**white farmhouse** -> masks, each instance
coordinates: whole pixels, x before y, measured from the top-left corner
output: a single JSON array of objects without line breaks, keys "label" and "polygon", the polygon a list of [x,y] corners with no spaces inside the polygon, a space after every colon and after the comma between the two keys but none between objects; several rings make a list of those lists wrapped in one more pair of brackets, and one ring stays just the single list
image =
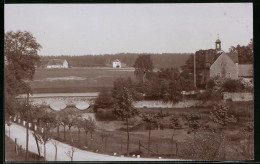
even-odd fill
[{"label": "white farmhouse", "polygon": [[49,61],[47,65],[47,68],[68,68],[68,62],[66,60],[62,59],[53,59]]},{"label": "white farmhouse", "polygon": [[117,59],[113,61],[113,68],[121,68],[121,62]]}]

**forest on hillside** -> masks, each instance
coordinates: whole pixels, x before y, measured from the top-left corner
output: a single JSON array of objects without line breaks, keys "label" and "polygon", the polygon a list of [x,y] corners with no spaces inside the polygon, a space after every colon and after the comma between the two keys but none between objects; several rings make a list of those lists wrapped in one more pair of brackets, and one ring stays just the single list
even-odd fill
[{"label": "forest on hillside", "polygon": [[[139,55],[149,54],[147,53],[118,53],[120,54],[116,54],[110,55],[111,54],[95,55],[73,56],[63,56],[65,55],[57,56],[41,56],[40,62],[38,66],[41,67],[46,67],[47,64],[49,60],[54,59],[65,59],[69,62],[69,67],[111,67],[112,65],[113,60],[118,59],[123,63],[121,67],[133,67],[135,61]],[[177,68],[185,64],[186,60],[190,57],[191,53],[164,53],[162,54],[150,54],[153,61],[154,68]]]}]

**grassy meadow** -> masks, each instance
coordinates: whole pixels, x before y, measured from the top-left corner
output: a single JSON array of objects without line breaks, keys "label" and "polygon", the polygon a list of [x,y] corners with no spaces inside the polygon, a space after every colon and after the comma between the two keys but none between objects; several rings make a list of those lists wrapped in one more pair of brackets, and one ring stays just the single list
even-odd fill
[{"label": "grassy meadow", "polygon": [[123,77],[130,77],[134,79],[134,69],[123,69],[101,68],[71,68],[67,69],[37,69],[35,73],[34,80],[31,84],[34,93],[69,93],[92,92],[97,92],[103,90],[110,89],[113,85],[113,81],[118,78]]}]

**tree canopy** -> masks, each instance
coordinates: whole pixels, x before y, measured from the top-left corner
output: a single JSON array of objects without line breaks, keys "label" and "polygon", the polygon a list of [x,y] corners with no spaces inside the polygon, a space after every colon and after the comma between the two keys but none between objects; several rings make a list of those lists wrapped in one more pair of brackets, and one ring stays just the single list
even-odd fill
[{"label": "tree canopy", "polygon": [[5,68],[5,101],[7,112],[11,110],[10,103],[15,104],[15,100],[14,98],[17,94],[24,93],[30,91],[30,86],[28,82],[33,79],[34,74],[35,70],[35,66],[39,60],[38,52],[42,46],[36,41],[36,39],[30,32],[24,31],[25,32],[19,31],[15,32],[11,31],[6,33],[5,32],[4,45],[5,43],[4,51],[5,61],[6,59]]},{"label": "tree canopy", "polygon": [[135,71],[136,72],[134,72],[136,76],[140,78],[140,80],[142,83],[145,82],[147,74],[151,73],[152,72],[154,67],[153,66],[153,62],[150,55],[140,55],[136,60],[134,65]]},{"label": "tree canopy", "polygon": [[232,52],[237,52],[238,54],[239,64],[252,64],[253,62],[253,40],[251,39],[248,45],[244,46],[242,46],[238,44],[236,47],[232,46],[230,47],[229,51]]}]

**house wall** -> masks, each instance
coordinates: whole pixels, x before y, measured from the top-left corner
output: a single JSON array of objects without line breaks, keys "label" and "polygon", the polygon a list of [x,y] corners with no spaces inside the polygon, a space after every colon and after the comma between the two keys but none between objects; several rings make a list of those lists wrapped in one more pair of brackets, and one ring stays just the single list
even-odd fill
[{"label": "house wall", "polygon": [[226,73],[231,73],[231,79],[237,79],[238,77],[238,65],[231,60],[229,56],[228,56],[224,53],[222,54],[221,54],[215,62],[211,65],[210,70],[210,78],[216,77],[217,75],[217,73],[221,73],[221,78],[226,78]]},{"label": "house wall", "polygon": [[113,68],[115,68],[117,67],[118,64],[120,69],[121,67],[121,63],[119,62],[113,62]]},{"label": "house wall", "polygon": [[68,68],[68,62],[65,60],[63,63],[63,68]]}]

